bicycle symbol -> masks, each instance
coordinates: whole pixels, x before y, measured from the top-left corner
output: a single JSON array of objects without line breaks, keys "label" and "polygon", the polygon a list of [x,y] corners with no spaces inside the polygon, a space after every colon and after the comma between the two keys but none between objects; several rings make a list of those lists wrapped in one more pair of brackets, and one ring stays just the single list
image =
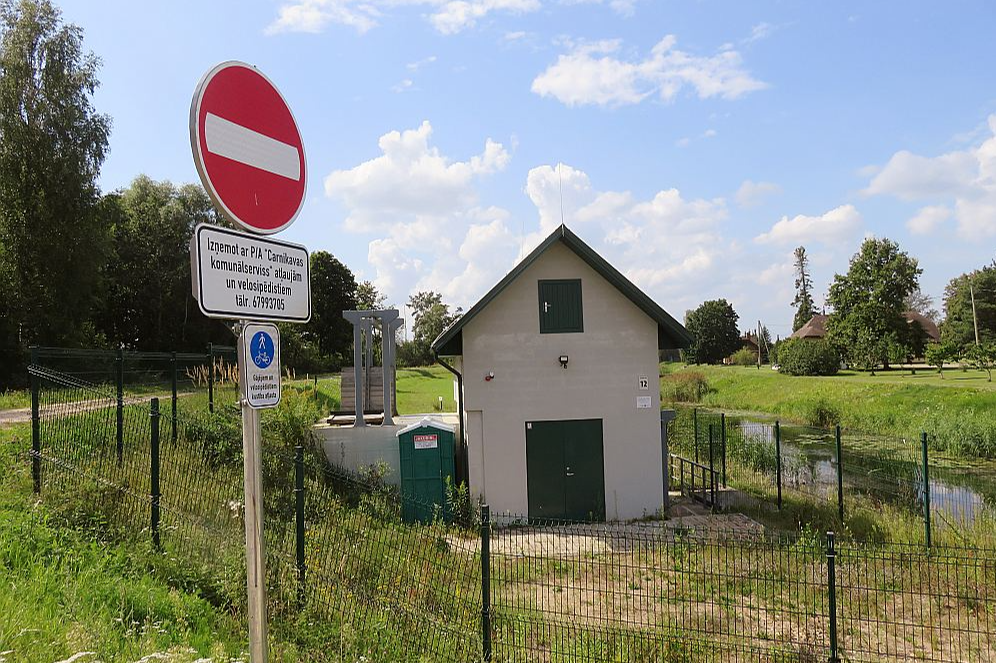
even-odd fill
[{"label": "bicycle symbol", "polygon": [[263,331],[259,331],[253,337],[250,344],[251,357],[253,362],[258,368],[263,369],[269,367],[275,357],[273,340],[270,335]]}]

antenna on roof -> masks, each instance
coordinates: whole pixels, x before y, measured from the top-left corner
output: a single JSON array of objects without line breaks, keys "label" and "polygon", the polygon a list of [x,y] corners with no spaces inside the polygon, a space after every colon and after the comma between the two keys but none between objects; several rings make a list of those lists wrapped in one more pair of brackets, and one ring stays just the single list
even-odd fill
[{"label": "antenna on roof", "polygon": [[563,198],[562,177],[561,168],[562,162],[558,162],[557,169],[559,184],[560,205],[562,226],[564,224],[564,211]]}]

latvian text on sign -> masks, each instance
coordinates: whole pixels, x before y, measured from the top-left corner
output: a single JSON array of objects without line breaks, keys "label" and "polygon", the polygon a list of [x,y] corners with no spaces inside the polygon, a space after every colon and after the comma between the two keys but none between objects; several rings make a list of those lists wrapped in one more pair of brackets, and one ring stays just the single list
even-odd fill
[{"label": "latvian text on sign", "polygon": [[307,322],[310,318],[310,268],[308,250],[299,245],[238,232],[201,223],[195,230],[191,243],[193,291],[203,313],[209,317],[237,319]]}]

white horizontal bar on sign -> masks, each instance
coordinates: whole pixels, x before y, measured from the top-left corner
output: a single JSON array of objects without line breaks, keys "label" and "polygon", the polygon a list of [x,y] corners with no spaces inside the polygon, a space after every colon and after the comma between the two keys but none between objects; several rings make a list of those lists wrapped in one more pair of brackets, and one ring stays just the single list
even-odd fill
[{"label": "white horizontal bar on sign", "polygon": [[209,152],[295,181],[300,180],[301,174],[299,152],[297,148],[208,112],[205,119],[205,141]]}]

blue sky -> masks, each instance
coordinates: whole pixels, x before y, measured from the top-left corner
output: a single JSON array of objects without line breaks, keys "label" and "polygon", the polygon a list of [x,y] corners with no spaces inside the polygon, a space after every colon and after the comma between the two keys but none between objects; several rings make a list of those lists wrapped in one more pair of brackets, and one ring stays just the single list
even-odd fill
[{"label": "blue sky", "polygon": [[781,337],[791,332],[792,248],[803,244],[810,253],[818,300],[866,235],[888,236],[921,261],[923,290],[939,300],[949,278],[996,258],[996,48],[996,5],[986,2],[786,2],[604,0],[298,0],[147,3],[73,0],[61,2],[65,19],[84,28],[86,46],[103,60],[95,105],[113,118],[110,152],[100,180],[104,191],[126,186],[138,173],[179,182],[197,181],[187,137],[190,97],[201,75],[217,62],[236,58],[256,65],[275,81],[292,107],[304,137],[310,174],[307,204],[295,224],[280,237],[334,253],[361,278],[374,280],[396,305],[417,289],[439,289],[451,303],[469,306],[564,217],[567,224],[677,317],[707,299],[726,296],[740,313],[742,329],[760,320]]}]

